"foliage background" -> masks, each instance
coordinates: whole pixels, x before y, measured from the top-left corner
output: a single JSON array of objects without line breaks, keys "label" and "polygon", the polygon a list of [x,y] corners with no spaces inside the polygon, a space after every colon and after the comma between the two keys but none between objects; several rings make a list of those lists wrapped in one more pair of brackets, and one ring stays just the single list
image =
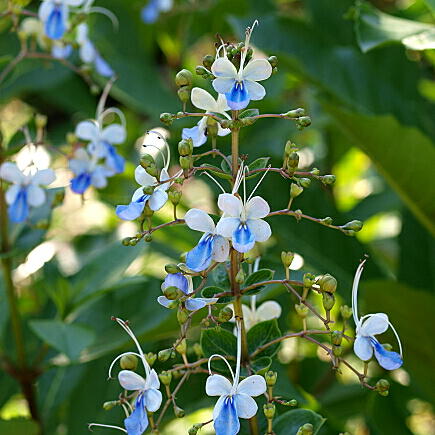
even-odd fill
[{"label": "foliage background", "polygon": [[[128,140],[119,150],[130,162],[124,175],[111,178],[108,188],[88,195],[84,204],[67,191],[65,205],[55,210],[50,231],[15,228],[16,278],[21,295],[20,307],[26,319],[27,352],[37,359],[42,340],[48,342],[43,359],[48,369],[38,384],[39,401],[48,434],[85,434],[87,422],[117,423],[123,417],[117,411],[103,412],[101,404],[117,395],[115,382],[105,380],[110,359],[133,346],[123,332],[109,320],[112,314],[130,320],[146,351],[156,351],[171,344],[178,330],[174,316],[154,301],[160,291],[163,265],[194,245],[198,235],[179,227],[156,233],[152,243],[123,248],[120,238],[134,234],[134,226],[118,222],[113,206],[127,202],[134,187],[133,172],[141,150],[136,141],[148,129],[160,126],[159,113],[180,110],[172,77],[182,66],[194,70],[204,54],[212,53],[215,32],[227,38],[241,37],[244,27],[256,18],[261,22],[252,40],[259,50],[279,57],[279,72],[266,83],[267,97],[256,105],[262,112],[281,113],[295,107],[306,107],[314,124],[302,132],[284,120],[258,122],[241,133],[242,151],[252,158],[269,155],[280,166],[284,144],[289,137],[301,147],[305,163],[337,175],[337,183],[331,190],[314,184],[297,200],[296,207],[316,217],[332,216],[339,225],[355,218],[366,222],[356,239],[317,225],[280,216],[270,219],[274,236],[267,246],[262,264],[280,273],[280,250],[293,250],[303,258],[303,266],[293,274],[297,279],[307,272],[332,274],[339,280],[339,295],[349,305],[351,282],[358,260],[367,252],[371,257],[361,285],[361,308],[363,312],[387,312],[404,340],[405,367],[389,375],[376,369],[374,376],[391,379],[390,397],[384,398],[361,388],[349,374],[335,375],[314,348],[305,344],[285,345],[280,354],[278,391],[327,418],[320,434],[336,434],[347,429],[354,434],[434,434],[435,350],[433,343],[435,201],[433,180],[435,128],[435,50],[413,51],[401,44],[402,21],[385,27],[385,20],[366,4],[357,9],[353,0],[233,0],[181,1],[154,25],[146,25],[139,19],[143,1],[104,0],[96,3],[113,11],[121,23],[116,33],[104,17],[92,16],[91,37],[119,76],[111,93],[110,104],[118,106],[127,114]],[[0,90],[2,117],[0,124],[4,135],[7,118],[18,122],[33,111],[49,116],[47,143],[55,150],[66,150],[65,136],[82,119],[93,117],[98,99],[81,79],[58,63],[30,60],[21,63]],[[2,372],[0,376],[0,433],[33,433],[30,422],[9,418],[26,415],[16,383]],[[186,423],[168,420],[167,433],[181,433],[194,422],[203,421],[213,401],[205,397],[204,378],[198,376],[180,391],[179,402],[189,416]],[[434,24],[434,0],[378,1],[373,6],[399,18]],[[202,178],[186,186],[183,207],[201,206],[214,212],[215,187]],[[287,183],[276,175],[269,175],[260,190],[274,209],[285,207]],[[261,295],[261,299],[276,298],[284,308],[280,322],[282,331],[298,327],[289,295],[279,286]],[[18,44],[6,21],[0,21],[0,69],[18,53]],[[0,332],[3,350],[12,349],[3,287],[0,282]],[[67,184],[66,159],[53,150],[53,164],[61,178],[59,186]],[[174,152],[182,128],[191,122],[179,120],[168,129]],[[162,221],[170,216],[170,207],[157,214]],[[10,149],[23,141],[18,135],[11,139]],[[229,151],[228,138],[222,139],[221,148]],[[207,85],[198,77],[197,86]]]}]

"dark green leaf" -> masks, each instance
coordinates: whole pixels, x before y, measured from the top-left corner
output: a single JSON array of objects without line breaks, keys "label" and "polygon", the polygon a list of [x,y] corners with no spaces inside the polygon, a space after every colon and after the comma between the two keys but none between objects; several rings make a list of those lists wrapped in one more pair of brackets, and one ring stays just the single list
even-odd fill
[{"label": "dark green leaf", "polygon": [[[276,319],[265,321],[257,324],[250,328],[247,334],[248,346],[249,353],[251,354],[255,351],[261,346],[264,345],[281,336],[281,332]],[[257,357],[262,357],[267,356],[272,357],[277,353],[279,346],[279,342],[268,347],[257,355]]]},{"label": "dark green leaf", "polygon": [[288,411],[279,416],[274,422],[274,432],[278,435],[295,435],[300,427],[307,423],[312,423],[314,430],[313,435],[317,434],[325,422],[324,418],[318,414],[310,410],[302,409],[298,409],[294,410]]},{"label": "dark green leaf", "polygon": [[0,433],[6,435],[10,434],[11,435],[38,435],[40,432],[38,425],[34,422],[30,420],[20,419],[13,419],[9,420],[0,420]]},{"label": "dark green leaf", "polygon": [[[244,284],[244,288],[254,284],[265,281],[268,281],[272,279],[275,272],[269,269],[260,269],[247,277]],[[249,290],[245,293],[243,294],[247,295],[251,295],[259,293],[265,286],[258,286],[251,290]]]},{"label": "dark green leaf", "polygon": [[[218,354],[227,357],[229,356],[235,359],[237,351],[237,339],[233,333],[222,328],[218,327],[216,328],[205,329],[201,331],[201,339],[200,341],[203,352],[206,357],[209,357],[214,354]],[[229,372],[226,364],[219,358],[215,358],[212,362],[213,369],[224,373]]]},{"label": "dark green leaf", "polygon": [[262,357],[258,358],[251,362],[251,367],[254,371],[256,374],[263,375],[270,369],[272,363],[272,359],[267,356]]},{"label": "dark green leaf", "polygon": [[[215,295],[220,293],[225,292],[225,290],[219,287],[215,286],[210,286],[205,288],[204,288],[201,293],[202,296],[206,298],[211,298],[215,297]],[[224,296],[219,298],[217,303],[226,303],[230,302],[233,298],[234,297],[230,295],[228,296]]]},{"label": "dark green leaf", "polygon": [[[259,169],[263,169],[267,166],[270,159],[270,157],[260,157],[249,164],[249,169],[250,171]],[[246,180],[248,180],[263,174],[260,172],[254,174],[247,177],[246,176]]]},{"label": "dark green leaf", "polygon": [[207,170],[216,176],[223,179],[230,180],[232,179],[232,175],[228,173],[225,173],[217,167],[213,165],[207,164],[205,164],[200,166],[207,167]]},{"label": "dark green leaf", "polygon": [[251,117],[260,115],[259,114],[259,110],[254,108],[250,108],[243,111],[239,114],[239,118],[241,119]]}]

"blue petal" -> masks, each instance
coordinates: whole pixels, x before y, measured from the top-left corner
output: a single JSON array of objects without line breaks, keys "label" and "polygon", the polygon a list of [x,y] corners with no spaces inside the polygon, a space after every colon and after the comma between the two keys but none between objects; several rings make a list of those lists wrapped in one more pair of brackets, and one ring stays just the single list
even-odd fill
[{"label": "blue petal", "polygon": [[104,77],[111,77],[115,74],[113,70],[107,62],[98,54],[97,54],[94,61],[95,68],[98,74],[99,74]]},{"label": "blue petal", "polygon": [[159,16],[160,12],[157,0],[150,0],[148,4],[142,9],[141,14],[142,19],[145,23],[150,24],[156,22]]},{"label": "blue petal", "polygon": [[198,125],[191,128],[183,128],[182,133],[182,139],[187,139],[191,138],[193,142],[193,147],[198,147],[202,145],[207,141],[207,137],[204,133],[204,130],[200,129],[199,129]]},{"label": "blue petal", "polygon": [[213,235],[206,233],[200,240],[197,246],[190,251],[188,253],[186,257],[186,264],[188,268],[196,272],[199,272],[204,270],[210,266],[212,259],[213,247],[214,243],[214,239]]},{"label": "blue petal", "polygon": [[91,176],[89,173],[85,172],[86,173],[82,173],[75,177],[71,180],[71,187],[72,191],[79,194],[83,194],[90,185],[91,183]]},{"label": "blue petal", "polygon": [[146,201],[149,197],[149,195],[144,195],[137,201],[133,202],[128,205],[118,205],[116,208],[116,213],[118,217],[124,220],[133,220],[138,218],[142,213],[145,206]]},{"label": "blue petal", "polygon": [[239,110],[243,109],[247,107],[250,101],[250,97],[248,92],[245,86],[243,81],[238,83],[236,80],[231,91],[225,94],[227,101],[228,106],[233,110]]},{"label": "blue petal", "polygon": [[65,18],[61,6],[55,5],[49,15],[47,20],[45,24],[45,32],[48,37],[52,39],[60,39],[64,35],[66,28],[65,22]]},{"label": "blue petal", "polygon": [[53,57],[57,59],[65,59],[69,57],[72,53],[73,49],[71,45],[53,45],[51,52]]},{"label": "blue petal", "polygon": [[232,243],[234,248],[239,252],[243,253],[247,252],[254,247],[255,243],[255,236],[251,231],[248,225],[241,223],[236,229],[233,233],[232,238]]},{"label": "blue petal", "polygon": [[9,206],[8,211],[9,217],[11,221],[16,223],[23,222],[28,216],[29,212],[29,208],[27,200],[27,190],[23,187],[18,193],[15,198],[14,202]]},{"label": "blue petal", "polygon": [[148,427],[148,420],[147,413],[143,401],[143,397],[141,394],[136,401],[135,405],[135,409],[129,417],[124,420],[124,424],[128,435],[142,435]]},{"label": "blue petal", "polygon": [[403,361],[400,355],[396,352],[391,351],[387,351],[375,338],[371,337],[370,339],[372,344],[374,348],[375,356],[380,366],[387,370],[394,370],[402,366]]},{"label": "blue petal", "polygon": [[166,277],[162,285],[163,290],[164,289],[173,286],[177,288],[185,294],[188,294],[189,290],[189,284],[187,278],[181,273],[171,273],[166,276]]},{"label": "blue petal", "polygon": [[114,147],[107,142],[105,142],[106,149],[107,151],[106,162],[107,166],[115,171],[115,173],[122,173],[124,170],[125,162],[124,158],[119,155],[116,151]]},{"label": "blue petal", "polygon": [[214,422],[214,426],[216,435],[237,435],[240,429],[240,424],[237,413],[233,397],[229,396],[225,400],[220,412]]},{"label": "blue petal", "polygon": [[196,311],[206,306],[208,304],[201,298],[193,298],[191,299],[187,299],[185,303],[185,306],[187,310],[192,311]]}]

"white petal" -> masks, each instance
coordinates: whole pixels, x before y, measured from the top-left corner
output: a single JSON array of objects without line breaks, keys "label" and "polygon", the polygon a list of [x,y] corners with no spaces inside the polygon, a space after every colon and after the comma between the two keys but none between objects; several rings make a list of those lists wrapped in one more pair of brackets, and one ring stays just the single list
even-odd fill
[{"label": "white petal", "polygon": [[246,378],[240,382],[237,388],[237,394],[246,394],[250,396],[258,396],[264,393],[267,389],[265,380],[263,376],[257,375],[253,375]]},{"label": "white petal", "polygon": [[199,231],[206,233],[214,233],[215,229],[215,225],[212,219],[208,214],[201,210],[197,209],[190,209],[185,215],[184,219],[188,227],[194,230]]},{"label": "white petal", "polygon": [[220,124],[218,124],[218,136],[225,136],[231,133],[231,130],[228,128],[222,128]]},{"label": "white petal", "polygon": [[219,92],[216,104],[217,106],[217,110],[215,110],[219,113],[224,113],[230,109],[227,103],[226,96],[220,93]]},{"label": "white petal", "polygon": [[46,186],[50,184],[56,179],[56,175],[52,169],[44,169],[36,172],[36,173],[32,178],[32,184],[39,185],[44,185]]},{"label": "white petal", "polygon": [[216,227],[216,233],[224,237],[231,238],[233,234],[233,233],[240,224],[240,219],[238,218],[228,217],[226,218],[221,218]]},{"label": "white petal", "polygon": [[153,388],[149,389],[144,392],[145,406],[147,410],[151,412],[155,412],[160,408],[162,401],[162,396],[161,392],[157,389]]},{"label": "white petal", "polygon": [[132,371],[128,370],[121,370],[118,375],[118,379],[121,386],[125,389],[130,391],[133,390],[141,390],[145,389],[146,383],[145,379],[139,375]]},{"label": "white petal", "polygon": [[94,187],[99,188],[103,188],[107,186],[107,178],[108,174],[106,168],[100,165],[98,165],[92,173],[91,176],[91,183]]},{"label": "white petal", "polygon": [[279,318],[282,312],[282,309],[278,302],[274,301],[266,301],[257,308],[256,312],[257,316],[260,320],[261,321],[270,320],[275,318]]},{"label": "white petal", "polygon": [[232,88],[235,82],[236,81],[232,78],[225,78],[221,77],[223,78],[215,78],[212,83],[214,90],[220,94],[225,94],[231,91]]},{"label": "white petal", "polygon": [[248,93],[251,100],[259,100],[263,99],[266,94],[266,91],[264,87],[260,84],[254,81],[247,80],[243,80]]},{"label": "white petal", "polygon": [[124,142],[126,138],[126,131],[125,127],[119,124],[113,124],[104,128],[101,134],[101,139],[106,141],[112,144],[119,144]]},{"label": "white petal", "polygon": [[16,197],[19,192],[21,188],[21,186],[16,184],[10,186],[5,195],[5,200],[7,204],[11,204],[15,201]]},{"label": "white petal", "polygon": [[219,262],[225,262],[227,259],[229,255],[229,244],[228,240],[221,236],[215,236],[215,240],[214,240],[212,257],[214,261]]},{"label": "white petal", "polygon": [[87,121],[83,121],[78,124],[75,131],[76,136],[81,139],[89,141],[97,141],[99,137],[100,133],[99,126],[95,123],[97,122]]},{"label": "white petal", "polygon": [[383,333],[387,330],[389,325],[388,320],[388,316],[384,313],[377,313],[366,319],[360,327],[358,331],[360,335],[365,336],[371,336]]},{"label": "white petal", "polygon": [[242,202],[239,198],[234,195],[228,193],[224,193],[219,195],[218,200],[218,207],[225,213],[224,216],[227,217],[240,217],[242,210],[243,206]]},{"label": "white petal", "polygon": [[271,76],[272,72],[272,67],[268,60],[264,59],[255,59],[250,62],[244,67],[243,72],[243,79],[255,81],[261,81],[267,79]]},{"label": "white petal", "polygon": [[235,404],[237,412],[238,417],[241,418],[247,419],[251,418],[257,413],[258,407],[254,399],[250,396],[246,394],[239,393],[234,396]]},{"label": "white petal", "polygon": [[1,178],[9,182],[15,183],[18,184],[24,181],[25,177],[24,175],[19,169],[15,163],[8,162],[4,162],[0,167],[0,178]]},{"label": "white petal", "polygon": [[88,40],[84,40],[84,41],[80,47],[79,51],[79,55],[81,59],[84,63],[92,63],[95,59],[97,55],[97,52],[93,44]]},{"label": "white petal", "polygon": [[81,5],[85,0],[63,0],[63,2],[69,6],[71,6],[76,7]]},{"label": "white petal", "polygon": [[255,241],[259,242],[263,242],[269,239],[271,235],[271,229],[269,224],[265,221],[261,219],[248,219],[246,223],[249,228],[254,235],[255,239]]},{"label": "white petal", "polygon": [[357,356],[362,360],[365,361],[369,360],[372,356],[373,352],[373,348],[370,341],[370,338],[361,336],[357,336],[357,337],[354,343],[354,351]]},{"label": "white petal", "polygon": [[46,197],[45,192],[41,187],[34,185],[29,185],[27,189],[28,196],[28,200],[27,198],[29,204],[34,207],[38,207],[42,205],[45,201]]},{"label": "white petal", "polygon": [[220,413],[221,410],[227,395],[222,395],[224,396],[219,397],[218,401],[217,401],[213,410],[213,419],[216,419]]},{"label": "white petal", "polygon": [[[256,317],[252,311],[247,305],[243,304],[242,305],[242,312],[246,330],[248,330],[256,324]],[[237,335],[237,333],[234,334]]]},{"label": "white petal", "polygon": [[237,78],[237,71],[234,65],[225,57],[220,57],[215,60],[211,68],[211,70],[215,77],[218,77],[233,78],[233,79]]},{"label": "white petal", "polygon": [[165,191],[161,190],[155,190],[153,194],[151,196],[149,200],[149,205],[152,211],[157,211],[159,210],[164,206],[168,199],[168,195]]},{"label": "white petal", "polygon": [[192,89],[191,96],[191,100],[193,105],[199,109],[204,110],[208,112],[216,112],[217,108],[217,104],[215,99],[205,90],[197,87]]},{"label": "white petal", "polygon": [[218,396],[227,395],[231,393],[232,385],[228,379],[221,375],[217,374],[213,374],[207,378],[206,385],[206,394],[210,396]]},{"label": "white petal", "polygon": [[147,389],[151,388],[155,389],[159,389],[160,385],[160,381],[156,372],[154,369],[152,369],[147,377],[146,382],[146,387]]},{"label": "white petal", "polygon": [[88,27],[86,23],[82,23],[77,26],[77,28],[76,39],[77,43],[81,45],[87,41],[88,37]]},{"label": "white petal", "polygon": [[156,178],[148,174],[143,167],[139,165],[135,170],[135,179],[138,184],[144,186],[149,186],[153,185],[157,182]]},{"label": "white petal", "polygon": [[248,219],[252,218],[254,219],[263,218],[267,216],[270,212],[270,206],[263,198],[259,196],[255,196],[248,201],[246,205],[246,215]]}]

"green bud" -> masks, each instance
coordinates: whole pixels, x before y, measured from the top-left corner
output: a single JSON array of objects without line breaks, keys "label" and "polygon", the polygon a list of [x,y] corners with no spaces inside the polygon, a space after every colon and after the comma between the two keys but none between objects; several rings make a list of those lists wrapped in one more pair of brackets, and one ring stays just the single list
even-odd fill
[{"label": "green bud", "polygon": [[182,169],[187,170],[191,168],[193,163],[192,160],[193,159],[189,156],[180,156],[179,161],[180,161],[180,165]]},{"label": "green bud", "polygon": [[289,154],[288,161],[288,167],[293,170],[297,168],[299,163],[299,156],[296,152],[292,152]]},{"label": "green bud", "polygon": [[183,418],[185,415],[185,411],[181,408],[175,405],[174,406],[174,415],[178,418]]},{"label": "green bud", "polygon": [[305,110],[302,108],[296,108],[298,109],[291,110],[283,114],[283,116],[288,117],[286,118],[297,119],[303,117],[305,114]]},{"label": "green bud", "polygon": [[112,409],[116,406],[118,405],[118,401],[108,401],[103,404],[103,409],[106,411],[108,411]]},{"label": "green bud", "polygon": [[299,317],[303,319],[307,317],[309,311],[308,307],[304,304],[300,303],[302,304],[295,304],[295,310]]},{"label": "green bud", "polygon": [[160,351],[159,350],[158,356],[158,360],[161,362],[165,362],[171,357],[172,349],[164,349]]},{"label": "green bud", "polygon": [[327,185],[331,185],[335,183],[336,179],[335,175],[325,175],[321,177],[320,178],[323,184]]},{"label": "green bud", "polygon": [[175,347],[176,352],[177,352],[182,355],[184,354],[185,355],[187,351],[187,341],[184,337]]},{"label": "green bud", "polygon": [[302,187],[297,184],[293,183],[291,183],[290,192],[290,197],[293,198],[294,198],[300,195],[303,191],[304,190],[303,187]]},{"label": "green bud", "polygon": [[285,403],[285,407],[286,406],[296,407],[297,405],[298,404],[296,399],[292,399],[288,401]]},{"label": "green bud", "polygon": [[209,71],[203,66],[197,66],[195,70],[196,74],[201,76],[208,75],[209,75]]},{"label": "green bud", "polygon": [[272,67],[276,67],[278,63],[278,59],[277,57],[273,55],[268,58],[268,60]]},{"label": "green bud", "polygon": [[183,69],[177,73],[175,77],[175,82],[178,87],[189,86],[193,85],[192,84],[193,76],[191,72],[187,69]]},{"label": "green bud", "polygon": [[224,119],[226,120],[221,120],[220,123],[221,127],[224,128],[231,128],[233,124],[231,120]]},{"label": "green bud", "polygon": [[296,209],[294,213],[295,213],[294,216],[298,221],[300,221],[302,217],[302,210],[300,209]]},{"label": "green bud", "polygon": [[170,188],[168,192],[168,197],[172,204],[174,205],[178,205],[180,201],[182,196],[182,192],[174,188]]},{"label": "green bud", "polygon": [[362,228],[363,227],[363,223],[361,221],[357,220],[353,220],[345,224],[345,225],[341,227],[346,230],[351,230],[355,232],[359,232]]},{"label": "green bud", "polygon": [[235,279],[238,284],[243,284],[245,280],[245,276],[244,272],[242,268],[240,268],[236,275]]},{"label": "green bud", "polygon": [[318,281],[321,290],[325,292],[332,293],[336,292],[337,286],[337,281],[333,276],[329,274],[326,274],[322,276],[322,278]]},{"label": "green bud", "polygon": [[135,239],[132,237],[127,237],[123,239],[121,243],[122,243],[123,246],[129,246],[132,239]]},{"label": "green bud", "polygon": [[169,386],[172,380],[172,372],[168,371],[163,371],[158,375],[162,384],[166,386]]},{"label": "green bud", "polygon": [[295,145],[289,140],[288,140],[285,145],[285,153],[288,157],[295,149]]},{"label": "green bud", "polygon": [[137,367],[138,361],[137,357],[135,355],[129,354],[131,355],[124,355],[120,360],[120,365],[121,369],[126,370],[130,370],[134,371]]},{"label": "green bud", "polygon": [[390,387],[390,383],[385,379],[381,379],[379,380],[378,380],[375,386],[376,390],[379,392],[388,392]]},{"label": "green bud", "polygon": [[201,346],[198,342],[193,345],[193,350],[196,355],[198,359],[202,357],[203,355],[203,351]]},{"label": "green bud", "polygon": [[219,127],[217,121],[214,119],[210,117],[207,117],[207,122],[206,120],[207,126],[207,132],[208,136],[212,137],[216,137],[218,134]]},{"label": "green bud", "polygon": [[298,431],[296,435],[312,435],[314,431],[313,425],[309,423],[306,423],[298,429]]},{"label": "green bud", "polygon": [[332,344],[337,346],[341,344],[343,336],[341,331],[338,331],[336,330],[331,332],[331,340]]},{"label": "green bud", "polygon": [[186,323],[189,317],[189,315],[188,311],[184,308],[181,308],[181,306],[177,312],[177,319],[180,324],[182,324]]},{"label": "green bud", "polygon": [[188,431],[188,435],[197,435],[198,431],[203,427],[203,424],[201,423],[196,423],[198,424],[194,424]]},{"label": "green bud", "polygon": [[281,260],[285,269],[288,269],[292,263],[294,258],[294,253],[289,251],[288,252],[282,251],[281,256]]},{"label": "green bud", "polygon": [[180,141],[178,145],[178,151],[181,157],[182,156],[189,156],[192,154],[193,150],[193,144],[191,139],[188,140],[184,139]]},{"label": "green bud", "polygon": [[328,226],[332,224],[333,223],[333,219],[330,217],[326,217],[322,219],[319,221],[323,224]]},{"label": "green bud", "polygon": [[323,306],[326,311],[330,311],[333,307],[335,303],[335,299],[334,294],[326,292],[324,292],[322,293],[323,299]]},{"label": "green bud", "polygon": [[[144,241],[148,243],[152,241],[152,235],[149,233],[147,233],[144,237]],[[136,243],[137,245],[137,242]]]},{"label": "green bud", "polygon": [[177,287],[173,286],[169,286],[163,290],[163,293],[167,299],[171,300],[175,300],[182,296],[183,294]]},{"label": "green bud", "polygon": [[165,271],[168,273],[173,274],[177,273],[181,273],[181,269],[180,268],[177,264],[173,263],[170,263],[165,265]]},{"label": "green bud", "polygon": [[130,237],[129,246],[136,246],[138,244],[139,240],[138,238],[132,237],[131,239]]},{"label": "green bud", "polygon": [[297,128],[300,130],[311,125],[311,118],[308,116],[302,116],[298,118],[296,122]]},{"label": "green bud", "polygon": [[161,114],[160,115],[160,121],[163,123],[167,125],[171,125],[174,119],[174,116],[170,113],[163,113]]},{"label": "green bud", "polygon": [[343,349],[341,345],[333,345],[332,347],[332,351],[334,355],[338,357],[342,355],[342,353]]},{"label": "green bud", "polygon": [[312,286],[315,282],[315,276],[311,273],[305,273],[303,277],[303,283],[304,287],[311,288]]},{"label": "green bud", "polygon": [[228,306],[222,309],[221,309],[218,315],[218,318],[219,322],[223,323],[229,321],[233,316],[233,310]]},{"label": "green bud", "polygon": [[264,414],[267,419],[273,419],[275,415],[276,409],[275,405],[272,403],[267,403],[263,405],[263,410]]},{"label": "green bud", "polygon": [[211,67],[214,62],[215,59],[214,56],[210,55],[207,55],[203,57],[203,63],[204,67],[209,68]]},{"label": "green bud", "polygon": [[190,100],[191,88],[188,86],[183,86],[179,88],[177,92],[178,96],[181,101],[181,102],[186,103]]},{"label": "green bud", "polygon": [[264,376],[268,387],[272,387],[276,384],[277,378],[277,372],[272,371],[268,371]]},{"label": "green bud", "polygon": [[144,194],[148,195],[152,195],[155,189],[155,187],[153,186],[144,186],[142,190]]},{"label": "green bud", "polygon": [[154,177],[156,177],[158,176],[158,172],[157,168],[155,164],[151,164],[146,168],[145,169],[148,174]]},{"label": "green bud", "polygon": [[157,358],[157,355],[154,353],[150,352],[144,355],[145,359],[150,366],[152,367],[154,364]]},{"label": "green bud", "polygon": [[301,186],[305,188],[308,188],[309,187],[311,183],[311,179],[307,178],[300,178],[299,181]]},{"label": "green bud", "polygon": [[352,315],[352,310],[349,306],[345,305],[342,305],[340,308],[341,316],[345,319],[349,319]]},{"label": "green bud", "polygon": [[46,127],[47,123],[47,115],[37,114],[35,116],[35,124],[37,128],[38,129],[42,129]]},{"label": "green bud", "polygon": [[314,168],[311,170],[311,174],[316,175],[316,176],[320,174],[320,172],[318,168]]},{"label": "green bud", "polygon": [[155,166],[155,161],[153,157],[149,154],[143,154],[140,160],[140,165],[145,169],[146,169],[150,166]]}]

